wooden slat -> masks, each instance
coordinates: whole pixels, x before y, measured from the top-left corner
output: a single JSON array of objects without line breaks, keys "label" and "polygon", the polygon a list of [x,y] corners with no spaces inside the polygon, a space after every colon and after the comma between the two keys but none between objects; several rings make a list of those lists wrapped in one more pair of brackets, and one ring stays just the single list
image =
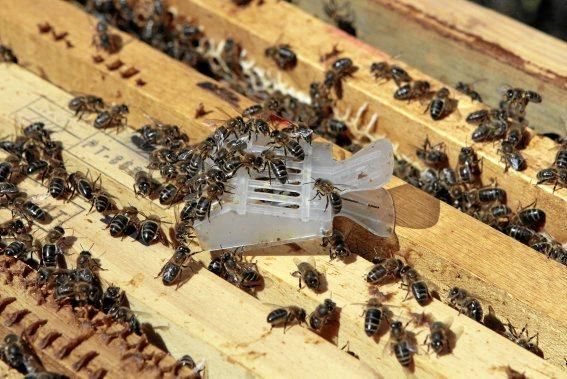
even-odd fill
[{"label": "wooden slat", "polygon": [[[530,125],[538,132],[553,132],[565,136],[565,103],[567,99],[567,44],[526,25],[486,8],[464,0],[350,0],[351,7],[355,15],[358,38],[394,56],[399,56],[402,60],[444,82],[454,85],[459,81],[472,82],[487,103],[495,105],[502,99],[498,88],[504,85],[518,86],[539,91],[545,97],[542,104],[529,110]],[[319,1],[303,1],[296,4],[304,10],[328,21]]]},{"label": "wooden slat", "polygon": [[[317,295],[307,291],[297,292],[297,279],[289,275],[294,268],[290,248],[294,254],[323,253],[313,243],[305,245],[303,250],[288,246],[253,252],[268,285],[258,295],[260,301],[278,304],[300,304],[310,311],[325,297],[332,297],[341,307],[338,344],[349,342],[361,360],[357,361],[301,328],[293,328],[283,335],[279,329],[269,333],[264,318],[269,308],[201,268],[181,289],[165,288],[153,277],[172,251],[160,245],[142,249],[128,240],[117,242],[102,228],[98,214],[83,215],[88,204],[78,198],[64,205],[50,200],[39,203],[43,208],[52,209],[53,223],[72,229],[79,246],[94,243],[93,253],[100,255],[105,271],[100,272],[104,281],[122,286],[128,293],[130,302],[142,320],[169,329],[162,335],[171,351],[179,355],[187,348],[194,350],[193,339],[209,345],[207,359],[210,376],[220,375],[219,353],[223,353],[235,367],[222,367],[236,377],[243,367],[259,377],[309,369],[329,375],[340,374],[342,360],[350,361],[346,368],[353,377],[369,376],[368,365],[378,367],[377,372],[386,376],[403,375],[404,371],[386,351],[388,337],[382,337],[379,344],[365,337],[362,331],[361,307],[353,303],[364,302],[369,296],[362,278],[371,265],[361,259],[347,265],[340,262],[329,262],[327,256],[315,257],[317,266],[327,275],[328,293]],[[64,157],[69,166],[82,171],[101,172],[104,188],[117,197],[119,204],[133,204],[143,211],[171,219],[173,210],[134,197],[130,189],[133,183],[132,174],[141,158],[129,140],[129,133],[111,134],[93,131],[85,122],[68,122],[71,114],[63,108],[70,97],[17,68],[0,70],[0,77],[9,89],[2,93],[8,100],[0,109],[25,122],[43,119],[51,120],[48,126],[67,148]],[[441,320],[454,319],[454,329],[463,331],[454,353],[441,359],[435,359],[422,350],[416,360],[415,372],[422,377],[438,377],[450,371],[456,377],[465,377],[472,371],[488,376],[498,376],[506,365],[520,368],[535,377],[560,375],[559,369],[515,345],[439,302],[435,301],[425,309]],[[402,308],[417,312],[423,309],[412,302],[402,302],[406,292],[400,291],[396,283],[382,287],[383,292],[397,293],[388,302],[396,316]],[[31,197],[46,190],[31,181],[24,181],[21,186]],[[486,354],[485,346],[503,350],[496,354]],[[476,358],[462,363],[464,356]],[[77,253],[76,246],[67,253]],[[280,347],[274,352],[273,343]]]},{"label": "wooden slat", "polygon": [[[388,55],[345,34],[285,2],[267,1],[260,7],[237,8],[230,2],[219,0],[174,0],[174,4],[180,14],[187,14],[197,18],[211,37],[219,40],[232,35],[247,50],[250,58],[264,67],[272,68],[272,74],[276,71],[273,62],[264,56],[264,49],[278,42],[289,42],[298,56],[298,66],[292,71],[278,73],[286,84],[306,92],[311,81],[315,79],[322,79],[325,68],[318,56],[338,43],[345,56],[351,57],[360,68],[353,79],[346,81],[344,101],[338,103],[340,109],[350,106],[356,109],[365,103],[369,104],[368,116],[376,112],[379,116],[378,133],[384,134],[398,144],[399,152],[415,159],[415,146],[420,146],[427,135],[434,143],[445,142],[450,161],[455,163],[461,147],[470,144],[473,127],[463,122],[467,114],[482,107],[465,96],[451,89],[452,95],[459,101],[458,110],[441,121],[432,121],[429,115],[424,113],[426,105],[417,101],[410,104],[393,99],[395,84],[390,82],[379,86],[370,76],[369,69],[372,62],[389,59]],[[553,237],[562,242],[567,242],[567,218],[565,210],[567,191],[552,192],[551,186],[534,187],[536,172],[551,165],[555,155],[555,145],[551,140],[533,136],[528,149],[521,151],[528,163],[528,168],[521,173],[510,170],[506,174],[495,144],[474,144],[475,148],[484,159],[483,172],[484,183],[488,183],[490,178],[497,178],[499,185],[507,191],[509,203],[514,207],[519,203],[526,205],[538,199],[538,206],[545,210],[548,215],[546,229]],[[412,68],[407,67],[412,78],[430,80],[433,89],[441,88],[443,84]],[[537,105],[530,105],[528,112]],[[314,37],[305,39],[305,34]]]},{"label": "wooden slat", "polygon": [[[395,179],[390,187],[399,209],[397,231],[401,248],[406,251],[412,250],[420,259],[414,259],[418,269],[437,264],[449,265],[440,272],[422,271],[429,279],[446,287],[453,284],[457,273],[461,278],[458,283],[483,292],[496,294],[490,299],[500,313],[518,324],[523,322],[526,314],[530,317],[531,330],[539,330],[543,348],[555,362],[560,362],[566,341],[556,338],[557,331],[564,331],[559,335],[566,335],[557,313],[549,317],[548,312],[562,312],[560,308],[551,307],[543,298],[549,296],[561,298],[563,285],[554,276],[561,278],[561,267],[556,263],[547,261],[529,249],[509,239],[503,239],[498,233],[459,213],[455,210],[406,185]],[[31,62],[41,61],[42,72],[57,84],[69,90],[99,93],[111,100],[122,100],[132,105],[133,123],[138,126],[143,118],[143,111],[152,106],[150,114],[167,122],[181,122],[192,136],[202,137],[208,133],[208,129],[190,119],[196,106],[202,101],[214,109],[214,105],[224,106],[220,101],[194,86],[204,77],[136,42],[129,43],[120,54],[120,59],[126,62],[134,62],[148,78],[161,78],[149,81],[145,87],[137,88],[134,83],[120,79],[117,74],[108,74],[103,66],[95,65],[90,58],[94,51],[90,46],[90,30],[75,29],[71,20],[80,18],[81,13],[62,3],[55,3],[43,8],[39,2],[39,12],[26,15],[25,21],[31,26],[48,18],[53,25],[70,29],[76,48],[68,51],[62,44],[59,51],[48,44],[29,27],[29,34],[17,35],[0,30],[3,36],[8,35],[11,45],[17,44],[32,70],[41,71]],[[540,276],[545,283],[539,286],[531,285],[531,291],[526,291],[523,286],[510,285],[506,275],[509,265],[522,277]],[[476,234],[471,233],[478,228],[489,237],[483,247],[487,262],[491,260],[493,255],[499,257],[498,269],[491,270],[476,260],[478,244]],[[425,247],[414,233],[420,229],[422,234],[431,234]],[[135,297],[135,306],[139,309],[153,309]],[[179,333],[172,332],[168,337],[170,341],[181,342]],[[154,268],[148,273],[149,277],[159,269],[159,264],[149,262]],[[516,262],[514,253],[526,255],[523,262]],[[100,168],[107,172],[113,172],[112,166],[107,163]],[[163,75],[164,71],[176,80],[167,83]],[[429,207],[434,211],[428,217],[420,210]],[[192,95],[183,100],[177,95],[186,91]],[[132,183],[123,173],[119,180],[123,183]],[[86,159],[95,159],[92,152],[85,151]],[[109,187],[113,192],[126,193],[118,187]],[[64,67],[80,67],[77,71],[64,69]],[[456,265],[464,265],[466,270],[457,270]],[[448,221],[439,224],[438,217],[442,217]],[[497,306],[506,300],[506,309]],[[454,230],[454,225],[462,225],[462,230]],[[75,17],[60,17],[62,13]],[[141,205],[132,198],[132,204]],[[370,249],[367,242],[362,248]],[[165,259],[166,254],[162,252],[161,259]],[[549,293],[544,288],[554,288]],[[159,98],[159,103],[150,101]],[[350,278],[345,278],[346,286]],[[117,98],[118,90],[122,96]],[[185,286],[178,291],[184,292]],[[247,105],[242,99],[242,106]]]}]

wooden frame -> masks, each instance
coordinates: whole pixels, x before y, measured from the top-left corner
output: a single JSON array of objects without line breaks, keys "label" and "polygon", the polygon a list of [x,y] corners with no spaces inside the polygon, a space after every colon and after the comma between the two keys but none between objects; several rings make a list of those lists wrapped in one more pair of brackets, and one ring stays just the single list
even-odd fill
[{"label": "wooden frame", "polygon": [[[156,325],[169,324],[170,329],[163,336],[176,354],[181,354],[188,341],[196,346],[209,361],[212,373],[229,372],[237,377],[252,373],[262,376],[273,375],[291,367],[275,358],[284,345],[295,347],[287,354],[298,374],[307,369],[317,372],[331,366],[350,375],[378,375],[373,369],[355,360],[304,329],[292,328],[284,338],[274,333],[262,338],[261,351],[267,354],[251,354],[255,347],[248,345],[267,330],[264,318],[269,308],[204,270],[200,270],[188,283],[177,291],[163,287],[152,277],[172,251],[155,245],[141,261],[137,245],[125,243],[123,250],[104,259],[109,270],[103,273],[105,280],[121,284],[131,296],[134,309],[151,312],[156,317],[147,319]],[[565,312],[560,301],[565,284],[562,280],[562,267],[534,252],[398,180],[388,185],[398,208],[397,235],[399,245],[428,280],[446,287],[455,284],[472,287],[495,306],[505,300],[506,306],[500,314],[520,324],[528,311],[532,329],[539,329],[543,347],[554,362],[561,362],[564,343],[557,335],[566,335],[561,319]],[[132,124],[141,125],[146,112],[166,122],[179,122],[196,139],[202,138],[211,131],[191,118],[199,102],[227,107],[222,101],[195,85],[208,79],[135,41],[129,43],[119,55],[120,60],[137,67],[147,83],[143,88],[136,85],[135,79],[125,80],[91,59],[95,49],[90,46],[91,29],[75,27],[76,20],[84,16],[81,12],[62,2],[24,1],[7,3],[0,13],[0,35],[17,50],[26,67],[69,91],[94,92],[112,101],[124,101],[132,105]],[[521,362],[528,375],[559,375],[557,368],[512,344],[436,301],[431,309],[438,319],[453,317],[457,326],[462,326],[470,342],[462,352],[463,356],[474,354],[483,363],[470,369],[482,367],[485,375],[496,375],[503,362]],[[335,294],[343,307],[339,340],[352,340],[351,349],[380,363],[381,373],[398,373],[400,369],[391,357],[378,354],[375,344],[360,338],[360,312],[344,307],[353,293],[363,299],[368,296],[360,281],[370,264],[361,259],[347,266],[339,262],[328,263],[328,257],[319,257],[316,264],[327,267],[328,280],[333,288],[343,288]],[[327,295],[315,295],[307,291],[297,292],[297,281],[288,274],[292,269],[288,246],[281,249],[255,252],[261,272],[279,285],[267,288],[258,294],[261,301],[278,304],[298,303],[311,309]],[[135,198],[119,184],[133,181],[123,173],[113,174],[102,181],[107,189],[118,194],[121,202],[131,202],[142,209],[171,216],[171,211],[165,211]],[[455,358],[434,360],[424,355],[417,358],[416,374],[434,375],[454,371],[461,362],[453,360],[462,354],[455,351]],[[30,83],[27,88],[37,88],[53,101],[63,106],[70,97],[13,68],[14,72],[6,77],[7,88],[11,88],[8,78]],[[76,47],[70,49],[36,32],[36,25],[47,20],[58,29],[71,31],[69,37]],[[99,230],[97,215],[89,218],[96,228],[83,220],[79,225],[104,249],[115,241]],[[229,315],[234,324],[246,326],[239,330],[226,323],[214,323],[209,319],[212,312]],[[488,346],[505,355],[481,353],[475,346]],[[526,278],[525,283],[510,282],[507,272]],[[369,251],[372,245],[367,239],[358,249]],[[177,94],[189,89],[192,95],[183,100]],[[416,308],[397,297],[392,303]],[[85,167],[80,158],[71,159],[75,167]],[[246,304],[247,315],[232,311]],[[479,246],[477,236],[480,231],[485,237],[484,245]],[[418,210],[425,207],[432,209],[431,215],[424,215]],[[112,173],[112,166],[102,165],[103,172]],[[513,258],[523,253],[525,258],[521,263]],[[378,352],[386,342],[387,338],[381,338]],[[86,123],[75,123],[89,131]],[[395,289],[396,285],[384,287],[386,291]],[[249,103],[244,99],[240,99],[242,107]],[[346,156],[345,152],[338,151],[337,156]],[[208,292],[216,295],[212,302]],[[456,223],[463,226],[455,231]]]}]

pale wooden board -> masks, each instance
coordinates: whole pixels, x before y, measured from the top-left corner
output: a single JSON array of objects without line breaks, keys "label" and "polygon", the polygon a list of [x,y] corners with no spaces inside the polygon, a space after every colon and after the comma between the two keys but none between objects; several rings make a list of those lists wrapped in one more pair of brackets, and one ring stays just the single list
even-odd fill
[{"label": "pale wooden board", "polygon": [[[215,370],[214,348],[230,355],[229,362],[248,368],[252,367],[255,373],[263,375],[268,355],[257,354],[267,350],[266,342],[274,339],[294,350],[287,355],[303,354],[306,360],[310,356],[296,346],[303,346],[304,338],[316,345],[318,360],[327,365],[324,355],[335,361],[325,347],[332,346],[312,335],[308,338],[302,328],[293,328],[283,337],[274,333],[260,341],[252,336],[257,327],[263,325],[268,308],[201,269],[180,291],[163,288],[160,283],[152,278],[170,252],[160,246],[154,246],[150,249],[140,249],[140,245],[126,240],[119,245],[102,229],[98,214],[75,216],[64,224],[74,229],[79,242],[85,245],[94,239],[106,270],[102,273],[105,280],[123,286],[129,294],[135,310],[151,311],[152,315],[139,316],[144,320],[150,321],[155,325],[166,325],[182,334],[172,335],[164,332],[164,339],[182,354],[183,343],[190,337],[214,345],[208,351],[214,358],[207,357],[211,370]],[[3,105],[4,117],[31,120],[40,113],[57,122],[51,128],[63,125],[59,133],[53,134],[72,147],[73,139],[67,135],[73,133],[86,139],[74,149],[69,148],[66,159],[74,169],[86,169],[88,165],[85,160],[96,160],[96,168],[103,172],[103,185],[119,198],[120,203],[131,203],[146,211],[172,216],[156,204],[152,205],[134,198],[130,190],[132,178],[125,166],[122,170],[109,162],[115,157],[104,157],[105,152],[119,149],[124,161],[140,159],[126,147],[130,134],[96,133],[85,123],[72,120],[64,107],[70,97],[35,78],[16,67],[5,67],[6,98],[11,99]],[[351,348],[359,354],[379,360],[380,366],[388,372],[398,369],[393,359],[367,340],[354,348],[361,335],[360,310],[351,310],[348,302],[359,302],[367,297],[362,278],[370,264],[360,259],[347,267],[339,262],[328,264],[328,258],[319,258],[318,266],[326,266],[332,295],[337,290],[336,301],[346,310],[341,320],[345,334],[339,336],[339,340],[354,340]],[[499,366],[516,363],[527,366],[533,364],[533,376],[542,371],[549,375],[559,375],[557,369],[466,318],[456,316],[456,312],[436,301],[430,308],[438,319],[458,318],[455,325],[462,327],[473,346],[492,346],[507,353],[479,354],[478,360],[497,359],[472,365],[471,369],[484,367],[486,375],[500,375]],[[258,257],[260,270],[278,286],[265,289],[265,302],[287,303],[297,301],[312,308],[323,297],[304,292],[305,298],[297,299],[296,280],[289,275],[293,268],[289,257],[267,258]],[[456,370],[445,366],[452,361],[452,356],[437,360],[424,356],[417,357],[417,372],[427,376]],[[57,209],[64,209],[77,203],[84,209],[87,205],[80,200],[75,200],[64,207],[57,203]],[[242,344],[243,333],[248,337],[244,339],[255,352],[251,354]],[[46,190],[32,186],[25,189],[42,192]],[[212,321],[211,314],[218,314],[223,319]],[[245,315],[235,311],[246,305]],[[258,308],[263,309],[259,320],[255,315]],[[94,139],[100,142],[96,146],[89,147]],[[302,359],[294,363],[299,371]],[[395,284],[385,290],[394,290]],[[216,294],[212,302],[210,293]],[[183,320],[186,313],[188,325]],[[501,343],[508,347],[501,350]],[[455,355],[461,347],[459,342]],[[415,308],[410,302],[405,305]],[[469,344],[463,343],[463,350]],[[48,98],[37,95],[45,94]]]},{"label": "pale wooden board", "polygon": [[[483,107],[455,90],[451,90],[452,95],[458,102],[458,109],[443,120],[434,121],[424,112],[427,105],[416,101],[410,104],[392,99],[396,86],[392,81],[378,86],[370,75],[369,68],[372,62],[386,60],[394,62],[386,53],[351,37],[285,2],[267,1],[260,7],[253,6],[240,8],[222,0],[174,0],[173,4],[180,14],[188,14],[197,19],[205,28],[208,35],[217,40],[232,36],[247,50],[249,59],[268,69],[272,76],[281,76],[283,83],[307,93],[310,82],[322,79],[325,66],[319,59],[319,55],[330,50],[336,42],[344,52],[360,69],[353,78],[346,81],[344,100],[338,103],[339,109],[351,108],[356,110],[365,103],[369,104],[367,117],[375,113],[379,116],[377,134],[384,134],[397,144],[398,152],[416,160],[415,151],[417,146],[421,146],[427,135],[433,143],[445,142],[450,162],[455,163],[461,147],[469,145],[474,127],[465,123],[465,117],[471,112]],[[497,151],[498,144],[474,144],[475,149],[483,159],[483,181],[488,184],[491,178],[498,178],[498,184],[507,191],[508,200],[514,208],[519,203],[526,205],[537,199],[539,205],[548,215],[546,230],[560,242],[567,242],[566,189],[552,193],[552,186],[535,186],[537,171],[550,166],[554,159],[557,147],[551,140],[534,136],[527,149],[521,151],[528,163],[528,168],[522,172],[509,171],[504,174],[504,166]],[[291,44],[298,57],[298,65],[294,70],[276,73],[275,65],[264,54],[264,49],[279,42]],[[395,62],[405,67],[414,79],[430,80],[433,90],[448,86],[401,62]],[[528,112],[538,104],[529,106]],[[312,36],[306,40],[305,35]]]},{"label": "pale wooden board", "polygon": [[[529,323],[532,329],[540,332],[543,348],[552,360],[563,367],[567,330],[562,317],[564,278],[560,264],[551,262],[532,250],[506,237],[394,178],[389,186],[397,208],[397,234],[399,247],[410,254],[413,264],[429,280],[445,288],[458,284],[473,290],[497,308],[498,313],[517,324]],[[118,73],[111,73],[102,65],[95,65],[90,57],[97,52],[90,44],[91,30],[74,28],[73,20],[84,16],[80,11],[64,3],[50,3],[51,7],[44,7],[41,14],[37,13],[25,19],[32,31],[29,35],[15,34],[10,35],[28,59],[26,66],[68,90],[97,93],[112,101],[126,101],[130,104],[132,125],[138,126],[147,121],[143,114],[148,112],[164,121],[181,123],[197,141],[212,131],[192,118],[193,112],[201,101],[214,109],[218,106],[231,112],[230,106],[195,85],[207,78],[136,41],[130,41],[117,57],[105,57],[108,63],[118,58],[130,65],[135,64],[146,78],[157,78],[141,88],[135,86],[134,81],[121,79]],[[58,30],[72,29],[70,37],[76,46],[72,49],[33,32],[33,25],[44,21],[46,16]],[[357,251],[372,251],[372,239],[366,236]],[[518,285],[515,278],[535,279],[527,292],[524,283]],[[346,156],[345,151],[335,148],[335,156],[342,159]],[[241,98],[239,106],[244,107],[250,103]],[[487,237],[479,244],[478,232]],[[215,112],[212,117],[223,117],[221,113]],[[129,37],[122,33],[122,38],[127,42]],[[62,18],[62,14],[74,16]],[[65,68],[74,67],[74,71]],[[516,260],[521,255],[522,261]]]},{"label": "pale wooden board", "polygon": [[[443,82],[454,85],[459,81],[474,82],[475,89],[480,92],[485,102],[495,105],[501,100],[500,87],[505,85],[518,86],[537,90],[545,98],[542,104],[529,110],[530,125],[538,132],[553,132],[565,136],[565,102],[567,98],[567,68],[564,63],[567,59],[567,44],[528,26],[489,9],[465,0],[349,0],[355,16],[355,25],[360,39],[406,62]],[[308,12],[329,21],[324,14],[321,1],[300,1],[296,5]],[[422,48],[426,43],[427,51]]]}]

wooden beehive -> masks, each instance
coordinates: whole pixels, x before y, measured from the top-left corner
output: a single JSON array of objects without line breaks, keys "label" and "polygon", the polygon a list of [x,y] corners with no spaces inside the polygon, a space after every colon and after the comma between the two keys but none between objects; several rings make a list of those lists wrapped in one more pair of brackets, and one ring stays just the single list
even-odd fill
[{"label": "wooden beehive", "polygon": [[[326,377],[395,377],[406,374],[386,349],[387,335],[376,342],[362,334],[361,308],[353,304],[365,302],[370,294],[362,278],[371,264],[361,256],[350,264],[331,262],[316,242],[251,251],[261,272],[272,283],[253,298],[202,268],[179,290],[164,287],[154,278],[172,250],[157,244],[147,249],[129,241],[116,242],[104,229],[97,214],[85,215],[90,205],[80,199],[64,204],[45,201],[56,210],[54,220],[73,230],[81,245],[95,244],[95,251],[104,253],[102,279],[125,288],[133,309],[140,312],[140,319],[165,328],[159,332],[173,356],[179,357],[189,351],[197,358],[206,358],[208,377],[293,377],[303,375]],[[74,92],[95,93],[110,101],[130,104],[129,124],[139,128],[147,114],[164,122],[181,124],[194,141],[203,139],[213,130],[192,117],[200,102],[213,111],[212,118],[224,118],[217,108],[230,110],[230,104],[196,84],[212,80],[123,33],[124,47],[116,56],[104,56],[105,63],[95,63],[92,55],[99,54],[91,44],[94,19],[64,1],[7,0],[0,9],[0,38],[17,53],[22,67],[1,65],[3,131],[13,118],[28,119],[46,118],[66,147],[65,160],[76,169],[101,172],[104,185],[122,205],[131,204],[144,211],[173,219],[173,211],[150,201],[136,198],[132,192],[133,172],[145,164],[145,158],[131,147],[129,131],[117,134],[97,132],[86,122],[77,121],[65,107]],[[442,293],[455,284],[472,290],[503,317],[518,325],[528,321],[531,331],[537,331],[547,360],[541,359],[477,323],[460,315],[441,301],[435,301],[425,309],[441,320],[452,318],[454,328],[463,330],[452,355],[437,357],[424,351],[415,356],[415,374],[421,377],[464,376],[476,375],[504,377],[507,365],[529,377],[563,377],[567,330],[564,318],[567,313],[565,268],[485,225],[395,178],[387,187],[393,197],[397,214],[395,238],[384,242],[355,229],[351,234],[353,250],[362,253],[389,246],[401,250],[428,281],[437,285]],[[233,35],[246,49],[251,59],[275,72],[275,67],[263,56],[264,49],[282,38],[292,42],[299,59],[298,67],[280,80],[304,92],[313,77],[321,77],[325,68],[318,56],[336,44],[363,69],[373,61],[388,59],[388,55],[350,37],[286,3],[274,0],[242,9],[222,0],[177,0],[172,2],[177,12],[195,17],[211,37],[220,40]],[[365,131],[370,139],[382,133],[398,144],[399,151],[411,157],[425,136],[446,143],[451,160],[466,143],[472,129],[463,122],[464,115],[479,107],[458,94],[459,111],[442,121],[433,123],[418,104],[400,104],[391,99],[392,84],[377,87],[363,72],[345,85],[345,99],[338,107],[356,109],[367,102],[369,115],[379,115],[378,129]],[[547,230],[563,243],[567,240],[566,191],[551,192],[550,188],[532,186],[535,173],[552,162],[551,142],[534,136],[526,153],[530,167],[522,173],[503,173],[503,165],[492,146],[480,146],[486,178],[496,177],[513,202],[529,203],[535,198],[548,215]],[[271,304],[297,304],[311,310],[329,296],[342,307],[335,345],[304,328],[294,327],[286,332],[271,330],[265,320]],[[297,280],[291,276],[294,255],[314,255],[318,266],[326,272],[329,293],[297,292]],[[410,301],[403,301],[405,293],[394,283],[381,289],[395,294],[390,303],[419,313],[422,309]],[[47,22],[58,32],[67,32],[66,42],[38,32],[38,25]],[[71,359],[57,366],[71,376],[86,376],[85,372],[73,372]],[[40,182],[22,184],[30,195],[45,192]],[[411,76],[430,80],[436,88],[441,83],[408,66]],[[130,78],[123,78],[120,73],[133,66],[140,72]],[[339,349],[346,343],[361,359],[357,360]],[[119,58],[125,65],[115,72],[106,66]],[[238,96],[238,106],[244,108],[252,101]],[[338,147],[334,153],[339,160],[349,154]],[[118,375],[117,367],[109,367],[109,378]],[[104,357],[96,357],[93,364],[105,364]],[[209,258],[202,253],[198,259],[207,264]]]}]

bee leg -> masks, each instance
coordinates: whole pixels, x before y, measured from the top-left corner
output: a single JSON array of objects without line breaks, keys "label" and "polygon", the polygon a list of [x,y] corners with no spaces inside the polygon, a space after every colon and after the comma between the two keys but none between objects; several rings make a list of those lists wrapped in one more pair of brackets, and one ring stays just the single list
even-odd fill
[{"label": "bee leg", "polygon": [[325,213],[328,208],[329,202],[329,196],[330,198],[329,194],[327,197],[326,195],[326,205],[324,211]]}]

